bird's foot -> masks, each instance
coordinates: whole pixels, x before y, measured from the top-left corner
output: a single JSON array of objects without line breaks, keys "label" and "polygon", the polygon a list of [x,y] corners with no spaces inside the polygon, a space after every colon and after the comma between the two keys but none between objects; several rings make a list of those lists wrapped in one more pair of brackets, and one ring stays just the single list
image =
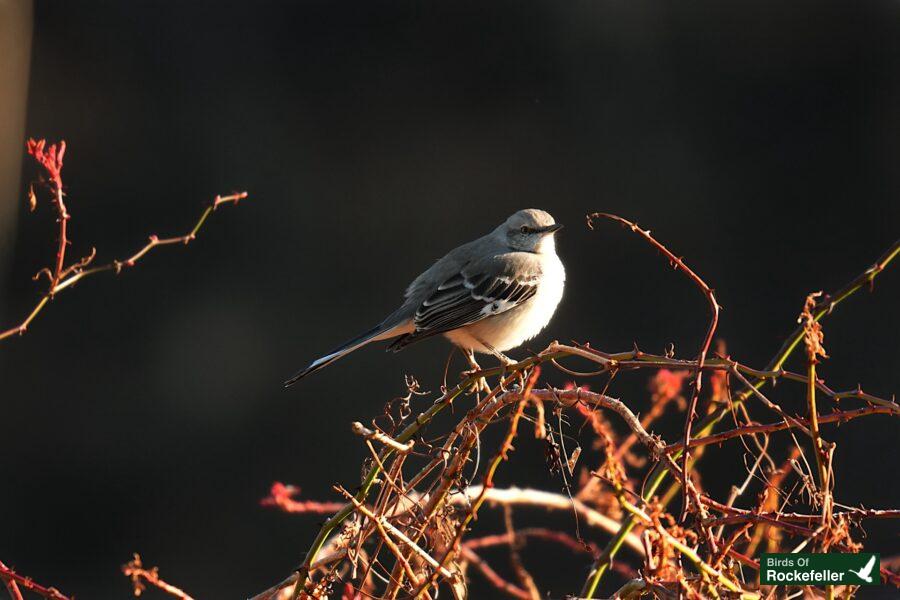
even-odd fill
[{"label": "bird's foot", "polygon": [[473,387],[475,392],[480,392],[489,393],[491,390],[486,378],[484,376],[472,377],[481,371],[480,367],[475,369],[463,371],[460,375],[464,378],[472,378]]},{"label": "bird's foot", "polygon": [[501,364],[505,368],[517,363],[516,361],[510,358],[503,353],[487,343],[479,340],[489,353],[496,357]]},{"label": "bird's foot", "polygon": [[507,390],[504,384],[509,368],[517,362],[499,351],[492,349],[492,354],[499,360],[502,370],[500,377],[500,384],[501,391],[506,392]]},{"label": "bird's foot", "polygon": [[[462,373],[462,377],[469,378],[482,370],[475,358],[474,352],[470,351],[463,353],[471,369]],[[474,379],[474,391],[488,393],[490,392],[490,388],[485,377],[481,376]]]}]

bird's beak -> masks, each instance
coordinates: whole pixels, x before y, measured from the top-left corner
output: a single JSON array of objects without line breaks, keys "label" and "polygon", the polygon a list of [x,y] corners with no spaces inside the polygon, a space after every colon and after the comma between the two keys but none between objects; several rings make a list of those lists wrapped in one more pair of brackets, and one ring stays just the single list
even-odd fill
[{"label": "bird's beak", "polygon": [[554,224],[541,228],[541,233],[550,234],[554,233],[562,228],[564,226],[561,224]]}]

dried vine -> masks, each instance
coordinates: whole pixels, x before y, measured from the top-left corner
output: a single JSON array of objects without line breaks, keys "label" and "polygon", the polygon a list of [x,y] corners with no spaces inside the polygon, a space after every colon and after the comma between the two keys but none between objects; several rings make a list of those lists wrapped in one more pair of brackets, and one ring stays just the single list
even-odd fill
[{"label": "dried vine", "polygon": [[[135,266],[137,262],[157,247],[177,244],[186,245],[193,241],[212,213],[222,205],[235,204],[248,196],[247,191],[216,197],[202,212],[193,227],[185,235],[163,238],[151,234],[147,243],[129,257],[100,264],[94,262],[97,255],[95,248],[78,260],[67,262],[67,249],[71,244],[69,223],[72,217],[66,202],[66,195],[62,172],[66,148],[65,140],[48,146],[45,140],[29,139],[26,145],[27,152],[42,167],[42,176],[36,184],[45,186],[50,195],[57,221],[57,239],[55,260],[52,267],[41,269],[34,277],[35,281],[46,275],[48,285],[34,306],[18,325],[0,331],[0,341],[26,332],[33,321],[56,296],[87,277],[107,271],[118,274]],[[71,600],[55,588],[39,584],[30,578],[22,575],[0,562],[0,578],[12,600],[23,600],[23,591],[52,600]],[[136,553],[133,560],[123,567],[123,572],[132,579],[134,594],[139,596],[148,584],[184,600],[192,600],[185,592],[159,579],[156,568],[144,569]],[[28,189],[29,210],[34,211],[39,203],[33,182]]]},{"label": "dried vine", "polygon": [[[876,264],[833,295],[811,296],[804,308],[801,325],[765,368],[753,368],[721,352],[708,355],[718,318],[718,305],[710,287],[661,243],[629,221],[612,215],[591,215],[612,218],[639,233],[698,285],[708,300],[712,315],[698,355],[690,360],[633,350],[609,354],[585,344],[552,344],[543,351],[512,366],[470,373],[417,414],[407,408],[422,395],[414,381],[400,411],[393,402],[371,425],[352,424],[371,456],[365,476],[354,494],[337,488],[347,502],[324,523],[297,571],[255,598],[434,598],[445,591],[459,599],[468,597],[469,571],[504,596],[525,599],[541,598],[540,575],[530,570],[519,551],[523,542],[561,544],[593,558],[591,573],[579,596],[592,599],[611,568],[630,580],[615,597],[762,597],[775,591],[758,585],[760,535],[767,538],[766,552],[791,548],[790,543],[854,553],[864,548],[857,533],[865,520],[900,518],[900,509],[823,506],[833,493],[832,444],[824,440],[829,426],[876,417],[898,417],[900,408],[893,400],[856,389],[836,392],[813,372],[794,373],[782,367],[801,341],[821,340],[821,320],[838,304],[876,278],[898,254],[896,243]],[[548,465],[564,487],[578,485],[568,494],[494,485],[494,474],[510,457],[523,419],[534,422],[534,438],[547,445]],[[576,386],[559,389],[540,386],[540,368],[550,366],[581,376],[603,377],[636,370],[653,372],[654,396],[661,406],[640,418],[625,402],[609,396],[609,381],[600,393]],[[724,443],[743,443],[747,459],[745,473],[726,500],[716,500],[690,474],[706,451]],[[684,388],[684,373],[694,373],[681,440],[666,442],[650,429]],[[571,530],[519,525],[513,513],[520,505],[573,512]],[[475,396],[475,407],[457,416],[439,437],[427,440],[420,435],[427,425],[434,436],[439,416],[461,396]],[[501,507],[506,533],[471,537],[483,506]],[[809,414],[792,415],[763,386],[780,381],[779,394],[805,394]],[[506,429],[494,457],[481,466],[480,434],[493,425]],[[510,549],[508,575],[487,562],[481,550],[502,545]],[[574,414],[590,423],[591,444],[579,444],[565,414]],[[693,518],[685,523],[683,511],[671,515],[668,504],[680,491]],[[588,361],[594,370],[584,375],[561,363],[573,360]],[[806,460],[803,439],[809,440],[824,469]],[[487,395],[478,394],[481,377],[497,380]],[[291,512],[319,512],[291,509],[288,503],[268,500],[264,503]],[[622,548],[629,548],[631,560],[612,562]],[[596,448],[596,464],[577,467]],[[734,426],[717,431],[713,429],[729,415]],[[883,568],[884,581],[896,582],[897,576]],[[700,384],[705,373],[713,383],[708,390]],[[691,425],[702,402],[705,416]],[[740,500],[756,489],[757,500]],[[837,407],[839,401],[857,403],[855,407]],[[668,476],[674,477],[668,488],[661,488]]]}]

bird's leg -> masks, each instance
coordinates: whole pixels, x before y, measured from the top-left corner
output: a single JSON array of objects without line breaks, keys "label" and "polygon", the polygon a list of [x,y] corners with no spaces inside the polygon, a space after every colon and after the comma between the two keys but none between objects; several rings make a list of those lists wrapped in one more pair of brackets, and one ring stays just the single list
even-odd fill
[{"label": "bird's leg", "polygon": [[479,341],[489,353],[496,357],[501,363],[503,367],[508,367],[512,365],[516,362],[489,344],[488,344],[480,340]]},{"label": "bird's leg", "polygon": [[[474,350],[463,348],[463,353],[471,369],[471,371],[464,372],[464,375],[468,376],[481,370],[481,369],[476,360]],[[489,394],[490,387],[484,377],[479,377],[475,383],[475,391],[482,391]]]},{"label": "bird's leg", "polygon": [[475,355],[474,350],[470,349],[463,349],[463,353],[470,367],[473,371],[477,371],[481,370],[480,366],[475,359]]},{"label": "bird's leg", "polygon": [[506,368],[514,364],[517,362],[511,359],[491,345],[479,339],[478,340],[487,351],[499,360],[503,369],[499,379],[502,391],[506,391],[503,384],[506,372]]},{"label": "bird's leg", "polygon": [[489,347],[488,348],[491,352],[501,363],[505,367],[509,367],[517,362],[501,352]]}]

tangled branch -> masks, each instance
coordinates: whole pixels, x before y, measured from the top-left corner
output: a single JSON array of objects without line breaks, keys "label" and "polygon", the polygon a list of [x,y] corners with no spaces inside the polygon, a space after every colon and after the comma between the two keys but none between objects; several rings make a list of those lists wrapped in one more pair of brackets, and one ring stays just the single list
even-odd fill
[{"label": "tangled branch", "polygon": [[[532,573],[520,550],[525,543],[560,544],[593,559],[593,568],[580,596],[593,599],[604,574],[613,569],[634,580],[619,591],[617,597],[759,597],[773,592],[758,585],[760,535],[768,540],[766,551],[780,551],[794,538],[814,548],[858,552],[863,548],[856,533],[866,520],[900,518],[898,509],[849,507],[822,513],[823,485],[809,469],[797,436],[818,439],[833,457],[834,445],[823,443],[820,426],[900,414],[896,401],[861,390],[835,391],[817,376],[791,372],[782,367],[797,344],[786,344],[765,369],[754,368],[724,354],[708,355],[719,312],[712,290],[676,256],[630,221],[605,215],[632,228],[656,247],[703,290],[713,313],[699,354],[691,359],[645,353],[638,349],[611,354],[582,343],[551,343],[545,350],[513,365],[469,373],[417,414],[407,409],[422,393],[412,387],[401,411],[389,402],[385,414],[370,425],[352,424],[369,456],[365,473],[355,493],[336,487],[346,502],[323,524],[297,572],[255,598],[324,598],[342,588],[344,598],[434,598],[445,588],[456,599],[468,598],[469,568],[497,592],[512,598],[540,598],[540,577]],[[549,365],[571,375],[611,378],[621,372],[648,371],[654,374],[653,396],[663,407],[681,396],[685,372],[694,374],[682,439],[668,443],[652,430],[665,411],[659,407],[640,418],[627,402],[608,395],[609,380],[601,393],[573,385],[563,389],[540,386],[540,369]],[[534,440],[546,445],[547,465],[566,493],[515,487],[495,487],[494,475],[512,456],[522,419],[534,423]],[[744,475],[726,500],[716,500],[691,473],[706,450],[725,443],[741,443],[748,458]],[[519,524],[513,513],[524,506],[572,514],[571,530]],[[813,391],[819,400],[808,415],[792,415],[763,386],[780,381],[792,384],[779,387],[779,395]],[[470,537],[485,507],[501,509],[505,533]],[[426,426],[433,437],[439,416],[463,396],[473,396],[474,407],[461,413],[437,437],[423,438]],[[482,466],[481,435],[490,427],[503,427],[500,445]],[[486,561],[481,551],[501,545],[510,553],[508,575]],[[669,512],[668,505],[681,491],[694,518],[688,523]],[[567,419],[569,412],[589,422],[590,443],[584,445]],[[896,256],[895,250],[855,281],[872,282]],[[819,303],[807,303],[807,332],[824,317]],[[563,364],[572,361],[588,361],[593,369],[588,375]],[[624,546],[638,564],[612,561]],[[842,301],[863,285],[852,284],[832,298]],[[487,394],[480,393],[482,377],[497,381]],[[713,429],[729,415],[734,426],[718,431]],[[287,512],[295,512],[284,501],[265,500]],[[714,383],[708,390],[700,383],[705,372]],[[702,402],[705,417],[690,426]],[[596,451],[596,464],[577,466]],[[658,492],[669,475],[673,481],[661,496]],[[740,499],[756,488],[756,502]],[[856,407],[837,407],[838,401],[859,403]],[[831,410],[821,413],[822,402],[835,403]],[[829,457],[827,480],[834,490]],[[775,415],[769,422],[753,413]],[[775,455],[786,452],[782,467]]]},{"label": "tangled branch", "polygon": [[[66,142],[47,145],[46,141],[29,139],[26,150],[43,169],[39,184],[45,185],[51,196],[58,223],[56,258],[52,267],[41,269],[34,277],[35,281],[46,275],[48,284],[37,303],[19,324],[0,332],[0,340],[24,334],[32,322],[55,296],[87,277],[110,270],[116,274],[135,266],[137,262],[157,247],[180,244],[186,245],[193,241],[212,213],[222,205],[235,204],[248,196],[247,191],[216,197],[202,212],[193,227],[185,235],[163,238],[151,234],[147,243],[127,258],[95,265],[96,251],[93,247],[85,257],[67,263],[67,249],[71,242],[69,238],[71,214],[68,210],[62,172],[66,148]],[[132,579],[134,595],[139,596],[146,589],[146,585],[151,585],[183,600],[191,600],[190,596],[178,588],[160,579],[156,568],[145,569],[136,553],[134,559],[122,567],[123,572]],[[0,576],[12,600],[23,600],[23,590],[51,600],[70,600],[54,588],[41,585],[19,574],[0,562]],[[38,200],[34,182],[29,186],[28,201],[31,212],[37,208]]]},{"label": "tangled branch", "polygon": [[181,589],[166,582],[159,577],[158,568],[154,567],[148,569],[144,568],[140,555],[135,553],[132,560],[122,566],[122,570],[123,574],[131,579],[132,583],[134,596],[139,597],[147,589],[147,585],[155,587],[174,597],[184,600],[192,600],[194,599]]},{"label": "tangled branch", "polygon": [[70,597],[66,596],[53,587],[44,586],[36,582],[29,577],[20,575],[0,561],[0,580],[2,580],[10,596],[14,600],[23,600],[21,589],[23,589],[50,600],[71,600]]},{"label": "tangled branch", "polygon": [[[693,423],[697,416],[696,412],[697,404],[702,387],[702,377],[704,364],[712,342],[718,323],[720,307],[711,288],[692,270],[687,266],[681,258],[676,256],[664,245],[658,241],[651,235],[650,230],[641,230],[637,224],[618,216],[605,213],[594,213],[586,218],[589,229],[593,229],[592,219],[600,217],[610,219],[618,222],[644,238],[655,248],[668,259],[673,268],[680,270],[697,286],[706,298],[710,308],[710,319],[706,333],[701,344],[696,363],[694,383],[688,407],[683,430],[683,444],[687,450],[683,452],[681,469],[685,478],[690,478],[690,441]],[[682,502],[681,519],[683,519],[688,509],[688,499],[686,487]]]},{"label": "tangled branch", "polygon": [[[225,204],[235,204],[248,197],[248,192],[239,192],[223,196],[218,194],[209,206],[204,209],[192,229],[184,235],[162,238],[155,235],[149,236],[148,242],[129,257],[98,265],[93,265],[97,250],[93,248],[89,254],[66,266],[66,250],[70,242],[68,238],[68,223],[71,217],[64,200],[65,196],[61,172],[66,146],[64,141],[47,147],[45,140],[28,140],[27,151],[43,168],[48,178],[47,183],[57,213],[58,233],[58,248],[54,267],[42,269],[34,276],[35,280],[46,274],[49,285],[36,304],[24,319],[17,325],[0,332],[0,340],[25,333],[32,322],[51,300],[59,293],[89,276],[110,271],[119,274],[124,270],[133,267],[143,257],[157,247],[177,244],[186,245],[194,240],[208,218],[216,209]],[[34,207],[37,201],[33,185],[29,189],[29,204]]]}]

